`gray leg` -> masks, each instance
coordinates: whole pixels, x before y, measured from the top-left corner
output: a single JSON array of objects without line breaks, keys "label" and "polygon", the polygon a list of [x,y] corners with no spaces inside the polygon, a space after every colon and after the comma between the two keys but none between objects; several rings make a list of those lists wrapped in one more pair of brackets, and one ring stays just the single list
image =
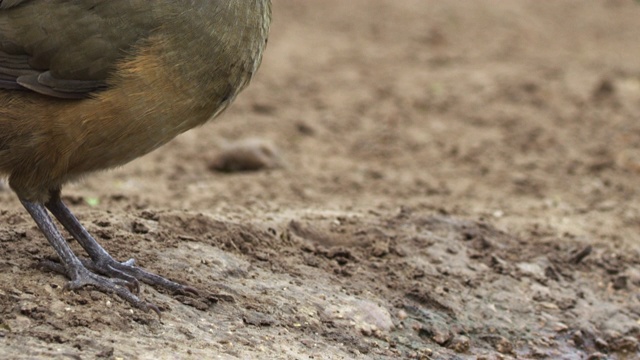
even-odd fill
[{"label": "gray leg", "polygon": [[66,287],[69,289],[77,289],[86,285],[91,285],[101,291],[108,293],[114,293],[134,306],[147,312],[150,308],[159,314],[158,308],[154,305],[142,301],[127,288],[128,284],[125,280],[119,279],[109,279],[93,273],[87,269],[73,252],[69,245],[60,233],[53,221],[42,204],[20,199],[23,205],[32,217],[49,242],[53,247],[60,258],[66,273],[71,280]]},{"label": "gray leg", "polygon": [[97,242],[80,223],[61,200],[59,191],[53,191],[50,199],[46,204],[48,209],[71,234],[85,250],[91,258],[91,262],[87,263],[88,267],[99,273],[109,277],[121,279],[132,284],[138,289],[138,280],[153,286],[164,288],[173,292],[198,294],[197,290],[191,287],[185,286],[144,270],[138,267],[134,266],[134,259],[121,263],[117,261],[101,246]]}]

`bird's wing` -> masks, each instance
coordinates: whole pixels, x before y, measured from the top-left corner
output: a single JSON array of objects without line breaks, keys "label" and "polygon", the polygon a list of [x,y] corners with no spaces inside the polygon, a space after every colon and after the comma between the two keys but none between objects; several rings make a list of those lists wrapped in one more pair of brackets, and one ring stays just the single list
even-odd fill
[{"label": "bird's wing", "polygon": [[20,4],[21,3],[27,2],[29,0],[0,0],[0,9],[6,9]]},{"label": "bird's wing", "polygon": [[59,98],[85,98],[92,92],[106,87],[107,81],[119,61],[128,54],[139,41],[146,38],[160,23],[154,16],[154,3],[163,3],[145,0],[0,0],[0,89],[24,89]]}]

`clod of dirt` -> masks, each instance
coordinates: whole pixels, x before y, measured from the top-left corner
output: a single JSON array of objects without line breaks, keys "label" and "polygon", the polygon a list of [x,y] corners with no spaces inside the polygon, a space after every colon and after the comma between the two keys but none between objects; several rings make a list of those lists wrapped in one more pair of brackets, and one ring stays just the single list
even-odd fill
[{"label": "clod of dirt", "polygon": [[134,221],[132,225],[132,231],[135,233],[140,234],[144,234],[149,233],[150,229],[144,222],[138,221]]},{"label": "clod of dirt", "polygon": [[283,166],[283,160],[277,147],[272,143],[268,141],[260,139],[247,139],[229,143],[224,145],[222,151],[214,158],[208,168],[214,171],[228,172],[255,171],[265,169],[277,168]]}]

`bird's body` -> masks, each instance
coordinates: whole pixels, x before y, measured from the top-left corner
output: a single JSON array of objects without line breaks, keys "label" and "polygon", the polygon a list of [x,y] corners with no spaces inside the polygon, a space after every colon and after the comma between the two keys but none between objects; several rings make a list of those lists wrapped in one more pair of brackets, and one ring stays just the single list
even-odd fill
[{"label": "bird's body", "polygon": [[[30,87],[36,91],[0,91],[0,171],[10,175],[10,185],[22,199],[45,201],[49,191],[82,174],[123,164],[151,151],[181,133],[203,123],[224,109],[248,82],[260,62],[269,23],[264,14],[269,10],[264,1],[247,0],[170,1],[162,0],[58,1],[32,0],[0,12],[0,51],[22,59],[21,67],[28,67],[16,81],[19,86]],[[30,79],[52,76],[53,88]],[[95,90],[99,90],[86,99],[64,100],[60,97],[84,97]],[[84,86],[65,86],[68,81],[85,82]],[[8,73],[7,65],[0,63],[0,73]],[[251,9],[265,6],[261,12]],[[59,81],[61,90],[54,87]]]},{"label": "bird's body", "polygon": [[[29,210],[28,204],[44,204],[60,220],[55,210],[62,184],[88,173],[124,164],[161,146],[179,134],[203,123],[221,113],[248,83],[260,64],[270,25],[271,0],[0,0],[0,173],[8,176],[10,186]],[[45,227],[31,209],[31,214],[52,243]],[[62,259],[68,273],[69,265]]]}]

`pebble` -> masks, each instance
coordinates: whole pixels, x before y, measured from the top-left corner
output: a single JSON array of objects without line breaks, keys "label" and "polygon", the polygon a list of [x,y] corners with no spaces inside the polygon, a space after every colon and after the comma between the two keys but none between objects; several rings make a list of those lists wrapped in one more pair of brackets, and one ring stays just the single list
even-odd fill
[{"label": "pebble", "polygon": [[572,334],[571,338],[576,346],[582,346],[584,343],[584,336],[582,332],[583,331],[577,330]]},{"label": "pebble", "polygon": [[610,349],[614,351],[627,352],[636,352],[638,349],[638,341],[635,337],[631,336],[624,336],[613,341],[610,345]]},{"label": "pebble", "polygon": [[431,329],[432,333],[431,337],[433,341],[442,346],[451,340],[452,335],[451,334],[448,330],[445,330],[437,328],[435,328]]},{"label": "pebble", "polygon": [[499,353],[506,354],[513,354],[513,346],[509,340],[502,336],[496,335],[489,335],[481,338],[491,344]]},{"label": "pebble", "polygon": [[613,284],[612,285],[615,290],[622,290],[627,288],[628,278],[626,275],[619,275],[613,280]]},{"label": "pebble", "polygon": [[569,329],[569,327],[565,324],[561,322],[559,322],[555,324],[553,328],[556,332],[563,332]]},{"label": "pebble", "polygon": [[500,337],[494,346],[497,351],[503,354],[512,354],[513,352],[513,345],[510,341],[503,337]]},{"label": "pebble", "polygon": [[211,170],[225,172],[255,171],[265,169],[281,167],[283,163],[279,150],[270,142],[260,139],[246,139],[224,145],[222,151],[214,158],[209,167]]},{"label": "pebble", "polygon": [[276,321],[274,317],[270,315],[254,311],[247,311],[243,317],[243,321],[247,324],[257,326],[270,326],[275,325]]},{"label": "pebble", "polygon": [[467,352],[470,348],[471,344],[470,340],[467,336],[461,335],[459,336],[454,337],[454,338],[451,342],[451,343],[449,347],[450,348],[458,353],[462,353]]},{"label": "pebble", "polygon": [[597,349],[601,351],[608,352],[609,348],[609,344],[604,339],[597,337],[594,342]]},{"label": "pebble", "polygon": [[607,356],[604,354],[600,352],[596,352],[591,354],[587,357],[587,360],[607,360]]},{"label": "pebble", "polygon": [[349,321],[357,329],[362,333],[366,335],[368,334],[373,335],[380,333],[384,333],[394,329],[394,326],[391,315],[387,309],[367,300],[351,299],[343,303],[326,307],[321,315],[327,319],[343,321],[344,320]]}]

